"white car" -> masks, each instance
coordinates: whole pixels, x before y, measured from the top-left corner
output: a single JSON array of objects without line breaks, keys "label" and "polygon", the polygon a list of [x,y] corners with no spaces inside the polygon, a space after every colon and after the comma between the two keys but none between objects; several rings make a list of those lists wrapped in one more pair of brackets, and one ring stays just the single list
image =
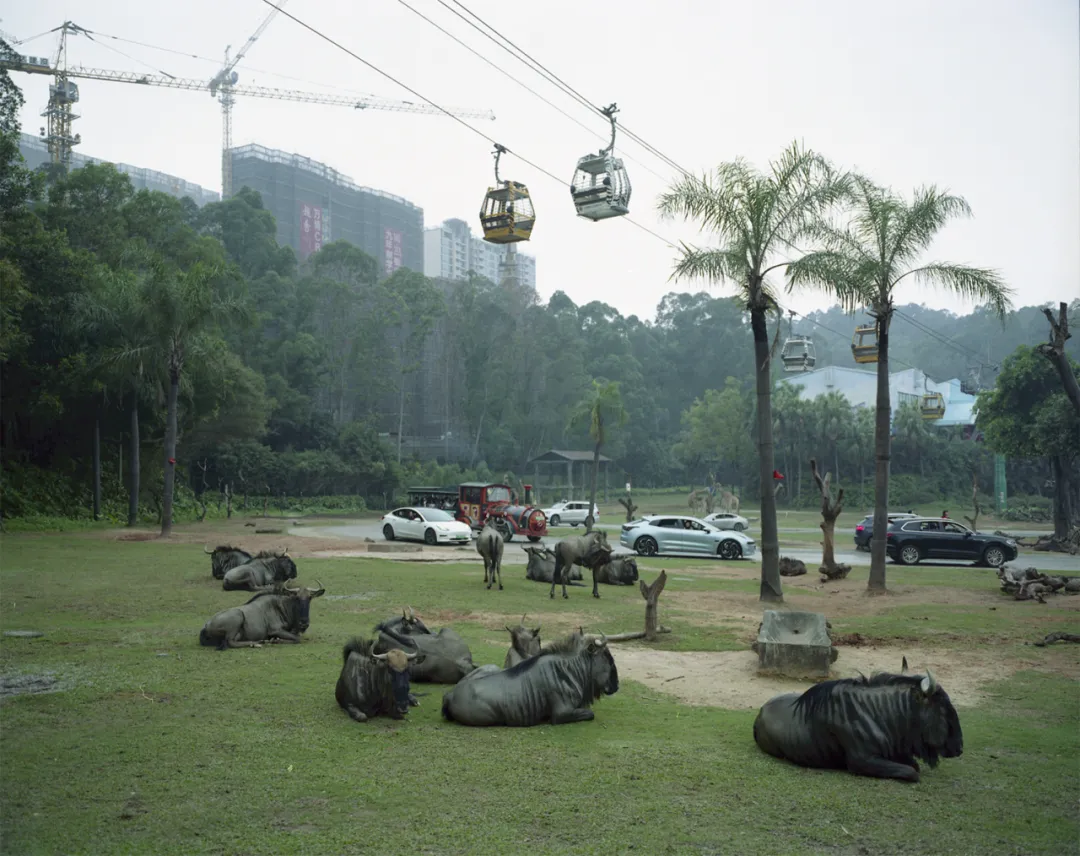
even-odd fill
[{"label": "white car", "polygon": [[704,521],[721,530],[733,530],[741,532],[746,530],[749,526],[749,520],[737,514],[729,512],[716,512],[705,517]]},{"label": "white car", "polygon": [[453,515],[440,509],[424,507],[402,507],[387,513],[381,519],[383,536],[389,541],[399,539],[423,541],[429,545],[444,544],[470,544],[474,534],[470,526],[455,519]]},{"label": "white car", "polygon": [[757,547],[755,541],[740,532],[719,530],[700,519],[679,515],[648,515],[644,518],[621,525],[620,544],[642,556],[668,555],[673,554],[715,556],[725,560],[749,558],[755,555]]},{"label": "white car", "polygon": [[[567,524],[574,527],[585,524],[590,503],[586,501],[564,501],[556,503],[551,507],[543,510],[549,526],[554,527]],[[599,519],[599,510],[594,504],[593,509],[594,522]]]}]

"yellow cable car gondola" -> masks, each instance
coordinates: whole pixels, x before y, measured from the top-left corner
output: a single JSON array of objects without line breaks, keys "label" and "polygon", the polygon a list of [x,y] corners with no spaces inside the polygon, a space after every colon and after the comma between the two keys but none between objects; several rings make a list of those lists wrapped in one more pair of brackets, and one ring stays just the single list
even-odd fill
[{"label": "yellow cable car gondola", "polygon": [[853,357],[856,363],[878,363],[878,351],[877,328],[876,324],[856,326],[851,345]]},{"label": "yellow cable car gondola", "polygon": [[613,155],[616,129],[614,116],[618,107],[613,103],[601,111],[611,122],[611,140],[609,146],[598,153],[585,155],[578,160],[570,189],[578,216],[594,221],[628,214],[631,191],[630,181],[622,161]]},{"label": "yellow cable car gondola", "polygon": [[529,240],[535,221],[535,214],[528,188],[523,184],[508,180],[500,180],[498,167],[500,155],[508,150],[501,145],[496,143],[495,154],[495,172],[496,186],[488,188],[479,214],[485,241],[498,244],[505,244]]},{"label": "yellow cable car gondola", "polygon": [[945,413],[946,406],[943,395],[938,392],[933,392],[922,395],[920,401],[920,409],[923,419],[930,420],[942,419]]}]

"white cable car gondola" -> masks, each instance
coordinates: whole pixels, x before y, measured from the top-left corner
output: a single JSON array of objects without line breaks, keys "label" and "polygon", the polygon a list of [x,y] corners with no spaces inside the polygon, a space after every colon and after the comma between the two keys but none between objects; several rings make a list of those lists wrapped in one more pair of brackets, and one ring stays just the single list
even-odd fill
[{"label": "white cable car gondola", "polygon": [[780,357],[786,372],[793,373],[810,371],[815,367],[816,363],[815,349],[811,338],[807,336],[795,335],[792,329],[794,312],[789,309],[789,333],[781,351]]},{"label": "white cable car gondola", "polygon": [[631,191],[630,181],[622,160],[613,156],[616,128],[615,114],[618,109],[614,103],[601,111],[611,122],[611,141],[608,147],[595,154],[589,154],[579,158],[570,189],[578,216],[594,221],[628,214]]},{"label": "white cable car gondola", "polygon": [[499,157],[508,150],[497,143],[494,153],[496,186],[488,188],[481,209],[480,218],[485,240],[492,243],[505,244],[529,240],[535,223],[535,214],[528,188],[523,184],[508,180],[501,180],[499,174]]}]

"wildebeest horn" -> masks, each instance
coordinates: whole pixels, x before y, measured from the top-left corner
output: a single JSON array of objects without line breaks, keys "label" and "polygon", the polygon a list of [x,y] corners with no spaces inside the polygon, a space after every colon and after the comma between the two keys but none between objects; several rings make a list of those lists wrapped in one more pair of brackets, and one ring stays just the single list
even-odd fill
[{"label": "wildebeest horn", "polygon": [[905,655],[902,660],[902,673],[907,673],[909,668],[908,663]]},{"label": "wildebeest horn", "polygon": [[605,634],[601,633],[598,639],[595,640],[597,647],[605,647],[607,644],[607,638]]},{"label": "wildebeest horn", "polygon": [[937,690],[937,682],[928,668],[926,674],[920,686],[920,688],[925,695],[931,695]]},{"label": "wildebeest horn", "polygon": [[409,616],[412,621],[417,621],[416,613],[411,606],[408,606]]},{"label": "wildebeest horn", "polygon": [[372,654],[373,659],[384,661],[388,658],[388,653],[383,653],[381,654],[375,653]]},{"label": "wildebeest horn", "polygon": [[324,592],[325,588],[317,578],[316,583],[318,587],[316,590],[308,590],[316,593],[312,596],[316,596]]},{"label": "wildebeest horn", "polygon": [[411,653],[406,653],[405,655],[407,660],[415,660],[420,652],[413,652]]},{"label": "wildebeest horn", "polygon": [[212,555],[214,551],[207,549],[208,545],[204,545],[204,553],[207,554]]},{"label": "wildebeest horn", "polygon": [[281,555],[283,556],[287,556],[288,554],[288,546],[286,545]]},{"label": "wildebeest horn", "polygon": [[294,588],[290,587],[287,581],[284,585],[285,590],[294,593],[300,591],[300,587]]}]

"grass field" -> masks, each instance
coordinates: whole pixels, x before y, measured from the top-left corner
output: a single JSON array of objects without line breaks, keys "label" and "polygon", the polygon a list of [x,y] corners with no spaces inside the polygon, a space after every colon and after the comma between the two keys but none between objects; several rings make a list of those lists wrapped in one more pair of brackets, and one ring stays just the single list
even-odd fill
[{"label": "grass field", "polygon": [[[917,786],[797,768],[762,755],[751,739],[754,710],[682,703],[648,678],[630,679],[625,666],[618,695],[597,701],[593,723],[526,729],[468,729],[440,720],[441,686],[414,685],[424,696],[405,722],[352,723],[332,696],[343,642],[410,603],[433,627],[450,623],[469,641],[476,663],[502,662],[509,635],[501,628],[527,612],[548,640],[578,625],[611,633],[641,627],[643,599],[635,588],[603,587],[599,602],[575,587],[569,601],[547,599],[546,587],[524,581],[521,566],[507,566],[504,592],[485,591],[477,563],[435,565],[370,559],[297,559],[301,583],[320,579],[329,591],[312,605],[312,625],[302,645],[219,652],[197,646],[197,631],[212,613],[247,600],[245,593],[222,591],[198,545],[118,541],[90,532],[0,538],[1,628],[45,631],[43,638],[0,638],[0,673],[56,679],[62,692],[4,697],[0,710],[0,837],[3,853],[306,854],[376,853],[551,854],[1063,854],[1080,853],[1080,663],[1074,649],[1025,645],[1056,629],[1076,629],[1080,597],[1042,605],[1000,597],[993,571],[949,568],[888,569],[893,597],[865,598],[866,568],[857,568],[845,584],[817,589],[815,580],[785,581],[791,605],[826,612],[836,634],[865,636],[882,652],[931,651],[947,662],[983,664],[975,706],[958,703],[965,736],[965,755],[925,774]],[[672,577],[660,601],[661,621],[674,630],[653,646],[633,643],[620,650],[670,657],[742,657],[760,616],[752,568],[669,559],[640,562],[646,580],[664,566]],[[842,648],[837,667],[856,662],[857,649]],[[947,668],[938,678],[950,690]]]}]

